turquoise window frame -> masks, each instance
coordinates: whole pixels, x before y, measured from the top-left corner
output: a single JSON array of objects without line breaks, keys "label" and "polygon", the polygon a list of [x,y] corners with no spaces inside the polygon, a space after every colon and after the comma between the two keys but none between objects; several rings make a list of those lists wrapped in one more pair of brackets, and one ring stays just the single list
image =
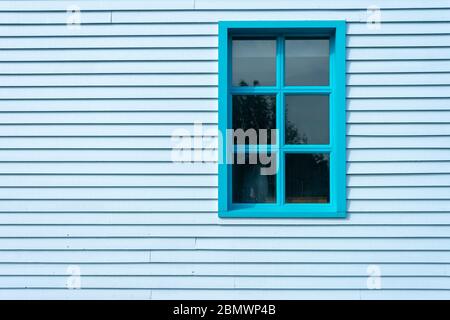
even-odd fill
[{"label": "turquoise window frame", "polygon": [[[222,218],[346,218],[346,56],[346,21],[220,21],[219,26],[219,130],[220,134],[218,178],[218,198],[219,206],[218,215]],[[330,203],[285,203],[284,196],[284,163],[280,166],[277,176],[276,203],[247,203],[232,204],[232,170],[231,159],[227,159],[231,141],[227,141],[227,129],[231,129],[231,102],[232,94],[277,94],[277,126],[278,130],[277,145],[281,148],[275,148],[278,166],[286,153],[329,153],[330,159]],[[284,145],[284,96],[289,94],[323,94],[329,96],[330,116],[330,143],[326,145]],[[277,81],[275,87],[232,87],[231,80],[231,40],[233,36],[251,36],[254,35],[273,36],[277,38],[276,73]],[[284,86],[284,44],[282,40],[286,36],[326,37],[330,39],[330,77],[328,86]],[[256,152],[258,148],[274,148],[267,146],[247,146],[249,152]]]}]

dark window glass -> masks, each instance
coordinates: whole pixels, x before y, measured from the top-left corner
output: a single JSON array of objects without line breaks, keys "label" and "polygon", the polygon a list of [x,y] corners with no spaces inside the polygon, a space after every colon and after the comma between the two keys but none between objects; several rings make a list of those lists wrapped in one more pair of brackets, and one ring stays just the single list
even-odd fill
[{"label": "dark window glass", "polygon": [[329,181],[329,154],[286,154],[285,165],[285,180],[286,202],[291,203],[328,203],[330,198]]},{"label": "dark window glass", "polygon": [[276,82],[276,40],[261,39],[255,40],[240,39],[232,41],[232,86],[274,86]]},{"label": "dark window glass", "polygon": [[285,144],[329,144],[329,100],[328,96],[314,95],[287,95],[285,98]]},{"label": "dark window glass", "polygon": [[[266,153],[266,158],[261,159],[259,154],[240,154],[241,158],[240,162],[236,153],[232,169],[232,185],[233,203],[272,203],[276,201],[276,158],[274,153],[267,155]],[[271,161],[267,158],[270,157]],[[252,161],[252,156],[254,157]]]},{"label": "dark window glass", "polygon": [[[245,144],[268,144],[275,143],[271,138],[271,133],[270,129],[275,129],[276,123],[276,100],[275,96],[259,95],[235,95],[232,100],[232,111],[233,109],[232,118],[233,127],[236,136],[238,133],[237,129],[241,129],[248,134],[252,134],[253,128],[256,133],[259,141],[249,141],[248,137],[244,140],[246,140]],[[267,139],[260,134],[260,129],[267,129]]]},{"label": "dark window glass", "polygon": [[286,39],[285,44],[285,85],[290,86],[326,86],[329,82],[329,39]]}]

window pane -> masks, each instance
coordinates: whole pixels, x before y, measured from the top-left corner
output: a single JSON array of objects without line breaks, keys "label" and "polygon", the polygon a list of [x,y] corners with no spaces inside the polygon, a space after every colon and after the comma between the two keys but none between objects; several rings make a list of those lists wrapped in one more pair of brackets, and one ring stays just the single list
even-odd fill
[{"label": "window pane", "polygon": [[287,39],[285,42],[285,85],[290,86],[326,86],[329,82],[329,39]]},{"label": "window pane", "polygon": [[329,144],[329,100],[328,96],[318,95],[287,95],[285,98],[285,144]]},{"label": "window pane", "polygon": [[274,86],[276,82],[276,40],[258,39],[260,40],[232,40],[232,82],[233,86]]},{"label": "window pane", "polygon": [[286,202],[291,203],[329,203],[329,154],[286,154],[285,165],[285,176]]},{"label": "window pane", "polygon": [[232,185],[233,203],[272,203],[276,201],[276,153],[271,154],[240,154],[241,160],[240,162],[236,153],[235,156],[232,168]]},{"label": "window pane", "polygon": [[[276,123],[276,100],[275,96],[257,95],[235,95],[232,100],[232,111],[233,109],[232,119],[235,136],[239,134],[238,128],[245,131],[247,135],[254,133],[256,133],[259,140],[255,141],[247,137],[245,140],[245,144],[268,144],[275,143],[271,138],[271,129],[275,129]],[[261,129],[267,129],[267,139],[259,134]],[[243,140],[242,142],[236,142],[239,144],[243,144]]]}]

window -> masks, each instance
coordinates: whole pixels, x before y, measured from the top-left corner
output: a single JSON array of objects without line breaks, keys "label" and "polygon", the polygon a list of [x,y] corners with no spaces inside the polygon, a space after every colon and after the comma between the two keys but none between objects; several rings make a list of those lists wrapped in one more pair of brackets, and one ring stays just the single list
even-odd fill
[{"label": "window", "polygon": [[258,22],[219,22],[219,130],[221,137],[219,172],[219,216],[224,217],[345,217],[346,202],[345,117],[345,21],[316,21]]}]

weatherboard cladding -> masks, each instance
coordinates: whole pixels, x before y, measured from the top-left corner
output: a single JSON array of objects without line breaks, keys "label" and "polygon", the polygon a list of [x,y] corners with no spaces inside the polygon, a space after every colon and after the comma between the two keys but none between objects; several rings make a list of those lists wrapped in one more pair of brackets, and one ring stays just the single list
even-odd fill
[{"label": "weatherboard cladding", "polygon": [[[381,10],[381,29],[374,29],[367,26],[367,9],[374,1],[331,1],[258,0],[91,1],[70,1],[81,9],[81,28],[67,28],[68,1],[0,1],[0,298],[192,298],[357,298],[450,298],[450,3],[446,1],[376,1]],[[171,133],[176,129],[192,130],[193,123],[202,122],[204,130],[217,131],[218,111],[218,20],[347,20],[347,219],[219,219],[217,213],[217,164],[211,162],[183,164],[171,162]],[[370,289],[370,275],[375,265],[381,273],[381,289]],[[68,289],[74,269],[81,273],[81,289]]]}]

